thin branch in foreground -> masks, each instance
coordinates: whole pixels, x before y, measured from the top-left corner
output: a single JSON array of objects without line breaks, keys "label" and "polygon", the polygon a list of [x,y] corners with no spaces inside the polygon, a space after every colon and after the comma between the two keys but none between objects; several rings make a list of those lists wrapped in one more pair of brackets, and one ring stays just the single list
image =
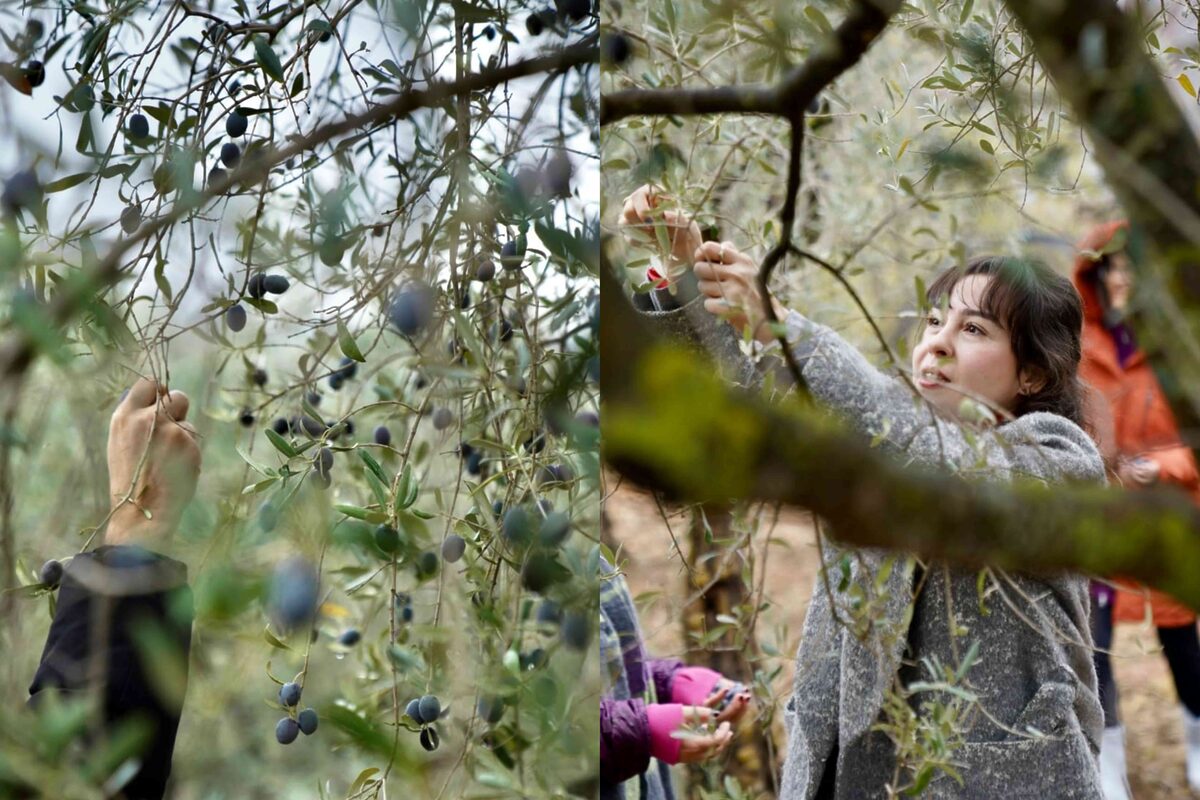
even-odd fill
[{"label": "thin branch in foreground", "polygon": [[769,288],[769,280],[774,269],[790,251],[792,234],[798,195],[801,187],[804,132],[804,113],[802,108],[791,120],[791,139],[787,185],[784,204],[781,214],[781,238],[778,244],[770,251],[760,267],[757,282],[766,317],[772,325],[787,365],[798,391],[807,395],[807,386],[798,363],[788,343],[786,334],[775,312]]}]

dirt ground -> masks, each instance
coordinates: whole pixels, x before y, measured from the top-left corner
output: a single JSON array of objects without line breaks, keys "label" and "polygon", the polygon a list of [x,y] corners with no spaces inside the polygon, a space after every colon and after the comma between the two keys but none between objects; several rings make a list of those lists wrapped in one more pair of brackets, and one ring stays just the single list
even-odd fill
[{"label": "dirt ground", "polygon": [[[1187,789],[1178,702],[1167,665],[1159,651],[1153,630],[1130,625],[1118,626],[1114,646],[1114,666],[1121,695],[1121,712],[1125,726],[1130,780],[1135,800],[1187,800],[1194,797]],[[665,523],[652,496],[610,482],[606,507],[614,540],[620,544],[628,561],[627,578],[634,596],[639,598],[639,610],[649,652],[656,656],[679,655],[683,649],[682,628],[677,611],[685,591],[684,571],[670,533],[684,546],[685,517],[669,514]],[[758,631],[784,655],[778,660],[783,669],[774,686],[781,695],[791,684],[791,666],[818,564],[810,516],[790,510],[779,518],[767,563],[764,599],[771,604],[760,619]],[[782,642],[776,638],[781,625],[787,626]]]}]

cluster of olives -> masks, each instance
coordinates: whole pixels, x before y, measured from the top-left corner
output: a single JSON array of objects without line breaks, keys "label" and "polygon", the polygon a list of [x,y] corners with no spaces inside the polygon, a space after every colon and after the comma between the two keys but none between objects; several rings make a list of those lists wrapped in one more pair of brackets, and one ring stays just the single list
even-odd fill
[{"label": "cluster of olives", "polygon": [[432,725],[440,716],[442,712],[440,701],[435,695],[428,694],[421,697],[410,700],[405,709],[406,715],[421,726],[419,737],[421,746],[427,751],[431,752],[437,749],[440,742],[438,732]]},{"label": "cluster of olives", "polygon": [[[18,38],[8,40],[18,52],[18,58],[22,58],[29,53],[44,34],[44,26],[38,19],[28,19],[25,30]],[[31,90],[43,84],[46,76],[45,67],[42,61],[35,59],[30,59],[22,72]]]},{"label": "cluster of olives", "polygon": [[458,452],[460,456],[465,462],[465,467],[468,474],[477,476],[482,475],[484,464],[483,465],[484,454],[482,450],[465,441],[459,444]]},{"label": "cluster of olives", "polygon": [[399,620],[403,623],[411,623],[414,618],[414,611],[412,605],[411,598],[406,592],[396,592],[394,600],[395,611]]},{"label": "cluster of olives", "polygon": [[289,682],[282,685],[279,691],[279,702],[288,712],[288,716],[280,719],[276,726],[275,732],[277,741],[281,744],[286,745],[295,741],[299,734],[311,735],[317,730],[319,719],[316,711],[310,707],[295,713],[302,695],[302,686],[294,682]]},{"label": "cluster of olives", "polygon": [[64,571],[62,564],[56,560],[52,559],[45,562],[41,568],[39,574],[39,580],[46,588],[55,589],[60,585]]},{"label": "cluster of olives", "polygon": [[[257,272],[249,278],[247,286],[247,294],[254,299],[260,299],[266,294],[281,294],[289,290],[290,284],[286,276],[275,274],[265,274]],[[235,303],[227,308],[224,315],[226,325],[232,332],[240,332],[245,327],[247,320],[247,313],[245,307],[240,303]],[[136,210],[136,222],[131,215],[131,220],[134,230],[140,222],[140,210],[135,206],[130,206],[126,211]],[[125,226],[125,213],[122,217],[122,225]],[[132,232],[129,228],[125,228],[127,232]]]},{"label": "cluster of olives", "polygon": [[546,7],[535,11],[526,18],[526,30],[532,36],[537,37],[547,28],[553,26],[557,19],[578,23],[587,18],[592,12],[591,0],[556,0],[555,7]]},{"label": "cluster of olives", "polygon": [[414,281],[402,287],[392,300],[387,311],[387,318],[392,327],[408,338],[414,337],[421,333],[432,322],[435,300],[434,290],[425,283]]},{"label": "cluster of olives", "polygon": [[[235,109],[226,119],[225,126],[227,134],[234,139],[241,138],[246,134],[248,127],[248,120],[246,116]],[[240,163],[242,152],[241,147],[235,142],[231,141],[223,144],[219,154],[219,160],[226,168],[233,169]],[[227,176],[227,172],[219,166],[214,166],[207,175],[207,184],[210,188],[223,182]]]},{"label": "cluster of olives", "polygon": [[346,381],[352,380],[355,376],[357,372],[357,361],[348,357],[343,357],[340,362],[338,369],[330,375],[328,381],[330,388],[336,391],[341,389],[344,385]]},{"label": "cluster of olives", "polygon": [[6,183],[3,191],[0,195],[0,207],[10,215],[15,215],[21,208],[35,209],[40,205],[44,192],[35,172],[31,170],[22,170],[12,175]]}]

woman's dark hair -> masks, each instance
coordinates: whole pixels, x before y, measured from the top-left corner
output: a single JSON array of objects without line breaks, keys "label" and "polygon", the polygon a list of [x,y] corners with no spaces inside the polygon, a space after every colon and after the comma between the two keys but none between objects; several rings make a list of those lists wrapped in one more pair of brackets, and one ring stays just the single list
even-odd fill
[{"label": "woman's dark hair", "polygon": [[1111,254],[1104,254],[1099,258],[1095,267],[1084,274],[1083,279],[1089,283],[1101,308],[1102,320],[1106,327],[1112,327],[1124,319],[1124,313],[1119,310],[1112,308],[1107,286],[1104,280],[1113,266]]},{"label": "woman's dark hair", "polygon": [[1028,369],[1045,383],[1038,392],[1018,397],[1015,416],[1043,410],[1060,415],[1079,425],[1084,426],[1083,388],[1077,374],[1082,353],[1081,342],[1083,319],[1082,300],[1072,283],[1039,261],[1015,257],[986,256],[973,259],[964,266],[955,266],[941,273],[927,289],[926,302],[930,308],[937,306],[963,278],[973,275],[992,276],[981,299],[981,310],[1000,320],[1009,331],[1011,347],[1020,369]]}]

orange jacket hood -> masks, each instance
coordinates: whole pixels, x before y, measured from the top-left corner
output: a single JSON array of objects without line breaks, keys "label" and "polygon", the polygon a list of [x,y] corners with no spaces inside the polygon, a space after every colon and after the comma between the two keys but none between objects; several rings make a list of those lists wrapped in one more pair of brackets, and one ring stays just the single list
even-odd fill
[{"label": "orange jacket hood", "polygon": [[1097,268],[1099,261],[1090,257],[1087,251],[1097,252],[1103,249],[1121,229],[1128,229],[1128,222],[1124,220],[1116,220],[1099,225],[1093,228],[1078,244],[1073,273],[1074,283],[1082,298],[1086,321],[1098,321],[1102,318],[1103,310],[1089,274]]}]

